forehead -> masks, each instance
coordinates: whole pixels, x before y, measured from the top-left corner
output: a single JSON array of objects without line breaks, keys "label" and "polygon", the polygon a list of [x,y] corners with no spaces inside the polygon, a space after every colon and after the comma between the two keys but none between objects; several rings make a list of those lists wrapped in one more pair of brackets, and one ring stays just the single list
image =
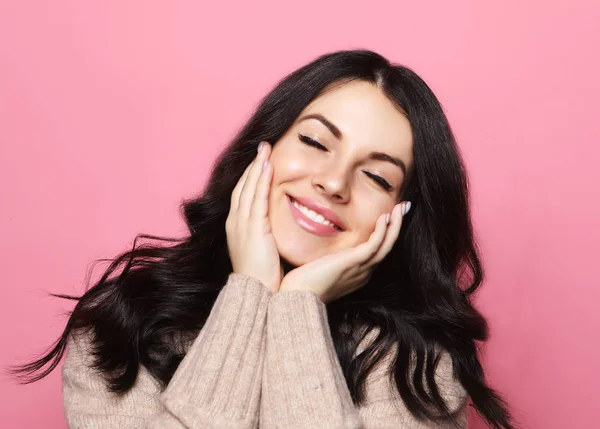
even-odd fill
[{"label": "forehead", "polygon": [[412,133],[410,124],[407,118],[393,102],[373,83],[362,81],[353,81],[332,88],[311,102],[304,110],[301,116],[306,114],[317,113],[321,114],[339,128],[343,135],[343,139],[357,143],[365,143],[371,145],[383,145],[403,152],[412,148]]}]

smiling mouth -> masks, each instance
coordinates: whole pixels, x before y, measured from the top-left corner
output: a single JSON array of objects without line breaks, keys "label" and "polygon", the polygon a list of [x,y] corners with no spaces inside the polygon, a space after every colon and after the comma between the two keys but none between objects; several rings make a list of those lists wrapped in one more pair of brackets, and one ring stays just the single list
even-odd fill
[{"label": "smiling mouth", "polygon": [[288,195],[288,198],[291,204],[306,217],[312,221],[323,226],[332,228],[338,231],[343,231],[343,229],[338,225],[330,221],[323,216],[308,208],[299,203],[295,199]]}]

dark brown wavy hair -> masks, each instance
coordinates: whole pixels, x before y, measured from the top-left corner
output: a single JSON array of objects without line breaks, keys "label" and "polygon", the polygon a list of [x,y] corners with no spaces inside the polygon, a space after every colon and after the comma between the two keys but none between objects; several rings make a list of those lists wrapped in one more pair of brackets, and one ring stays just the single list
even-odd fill
[{"label": "dark brown wavy hair", "polygon": [[[49,374],[59,363],[65,351],[69,335],[76,330],[85,330],[91,335],[96,367],[103,374],[109,390],[123,393],[131,388],[142,365],[166,387],[186,352],[171,347],[173,337],[183,334],[193,336],[201,330],[219,293],[232,269],[226,246],[225,223],[229,210],[231,193],[246,167],[254,158],[258,144],[263,140],[276,144],[304,108],[329,86],[338,82],[360,80],[374,83],[408,116],[413,132],[415,169],[406,186],[403,199],[412,201],[412,209],[404,219],[401,233],[391,252],[375,271],[367,286],[327,305],[328,318],[337,353],[352,397],[357,406],[364,401],[364,383],[367,375],[378,361],[396,344],[399,348],[394,364],[393,376],[399,392],[411,413],[421,419],[453,419],[434,381],[434,370],[439,358],[439,345],[450,354],[456,376],[467,391],[477,412],[494,428],[514,428],[507,406],[498,393],[487,385],[479,358],[477,342],[487,340],[488,328],[485,320],[469,299],[483,282],[483,272],[470,219],[467,175],[447,119],[438,100],[424,81],[408,68],[393,64],[379,54],[364,49],[324,55],[286,76],[260,103],[253,115],[214,164],[208,185],[201,196],[182,202],[182,212],[189,230],[189,237],[167,238],[141,234],[137,237],[131,250],[117,256],[100,279],[80,297],[54,295],[78,301],[61,336],[49,351],[37,360],[10,370],[21,382],[33,382]],[[357,334],[365,327],[379,327],[379,335],[363,353],[357,355]],[[411,353],[416,357],[414,371],[408,366]]]}]

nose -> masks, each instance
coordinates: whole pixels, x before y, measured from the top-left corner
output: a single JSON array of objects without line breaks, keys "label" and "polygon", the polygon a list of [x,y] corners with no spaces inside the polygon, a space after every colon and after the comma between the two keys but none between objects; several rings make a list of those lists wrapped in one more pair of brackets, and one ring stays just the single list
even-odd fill
[{"label": "nose", "polygon": [[318,193],[339,203],[343,203],[348,201],[350,193],[348,176],[348,172],[341,168],[335,168],[335,166],[328,165],[328,166],[318,173],[313,175],[312,184]]}]

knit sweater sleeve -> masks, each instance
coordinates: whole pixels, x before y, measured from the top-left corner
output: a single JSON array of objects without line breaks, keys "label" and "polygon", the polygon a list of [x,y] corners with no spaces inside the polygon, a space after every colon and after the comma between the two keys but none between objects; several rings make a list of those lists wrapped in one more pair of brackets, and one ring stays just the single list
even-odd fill
[{"label": "knit sweater sleeve", "polygon": [[63,369],[63,393],[65,413],[70,429],[132,428],[192,429],[257,428],[265,344],[265,326],[268,302],[272,292],[256,279],[232,273],[219,295],[203,328],[190,347],[167,387],[162,393],[157,381],[142,366],[133,388],[121,396],[109,392],[103,379],[91,366],[92,360],[89,341],[85,336],[72,335]]},{"label": "knit sweater sleeve", "polygon": [[452,361],[446,354],[439,362],[435,376],[442,395],[452,410],[458,411],[457,426],[444,425],[416,420],[408,410],[388,377],[391,359],[387,356],[369,375],[366,382],[366,403],[358,407],[354,406],[334,346],[327,319],[326,307],[316,295],[309,291],[290,291],[275,294],[270,300],[266,328],[267,333],[260,416],[260,429],[290,428],[301,429],[377,429],[392,428],[401,429],[466,428],[466,392],[452,375]]}]

